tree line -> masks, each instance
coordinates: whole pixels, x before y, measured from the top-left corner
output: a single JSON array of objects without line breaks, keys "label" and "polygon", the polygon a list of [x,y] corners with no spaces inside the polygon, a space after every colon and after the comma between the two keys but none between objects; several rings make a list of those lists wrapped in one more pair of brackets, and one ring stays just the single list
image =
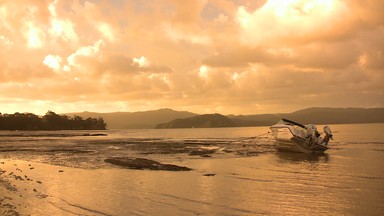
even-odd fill
[{"label": "tree line", "polygon": [[105,130],[107,125],[101,117],[97,118],[88,118],[84,119],[79,116],[70,117],[66,115],[59,115],[49,110],[44,116],[40,117],[32,113],[20,113],[16,112],[15,114],[0,114],[0,130]]}]

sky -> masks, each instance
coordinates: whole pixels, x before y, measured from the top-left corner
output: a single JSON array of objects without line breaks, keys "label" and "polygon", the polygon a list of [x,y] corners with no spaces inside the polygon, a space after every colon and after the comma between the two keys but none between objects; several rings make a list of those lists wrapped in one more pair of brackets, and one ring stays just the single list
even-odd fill
[{"label": "sky", "polygon": [[367,108],[384,107],[384,0],[171,0],[0,0],[0,113],[30,112],[43,115],[49,110],[59,113],[90,111],[95,112],[131,112],[169,108],[200,113],[245,114],[286,113],[310,107],[362,107]]}]

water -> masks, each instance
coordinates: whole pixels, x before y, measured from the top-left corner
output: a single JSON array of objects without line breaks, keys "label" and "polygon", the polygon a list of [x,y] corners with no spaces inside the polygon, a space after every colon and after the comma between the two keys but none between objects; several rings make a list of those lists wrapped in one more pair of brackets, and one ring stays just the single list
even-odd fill
[{"label": "water", "polygon": [[[34,181],[12,181],[20,190],[14,194],[22,193],[23,198],[17,200],[16,209],[22,213],[36,215],[384,215],[384,124],[356,124],[354,125],[330,125],[335,138],[330,144],[330,149],[324,154],[318,155],[282,152],[275,149],[267,127],[207,129],[124,130],[83,132],[85,131],[33,132],[0,132],[1,141],[0,152],[0,168],[8,172],[22,170],[24,175],[33,177]],[[124,169],[104,162],[104,159],[117,156],[149,158],[161,162],[190,167],[193,171],[181,172]],[[89,133],[105,133],[109,136],[82,136]],[[197,151],[203,154],[190,154]]]}]

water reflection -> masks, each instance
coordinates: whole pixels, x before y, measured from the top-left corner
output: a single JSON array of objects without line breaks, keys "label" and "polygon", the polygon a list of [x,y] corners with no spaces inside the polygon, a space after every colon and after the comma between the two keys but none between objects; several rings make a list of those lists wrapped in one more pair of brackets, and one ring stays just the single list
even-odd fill
[{"label": "water reflection", "polygon": [[318,163],[328,163],[329,161],[329,156],[327,153],[317,154],[306,154],[293,152],[285,151],[277,151],[276,154],[279,160],[278,162],[283,163],[299,163],[303,162]]}]

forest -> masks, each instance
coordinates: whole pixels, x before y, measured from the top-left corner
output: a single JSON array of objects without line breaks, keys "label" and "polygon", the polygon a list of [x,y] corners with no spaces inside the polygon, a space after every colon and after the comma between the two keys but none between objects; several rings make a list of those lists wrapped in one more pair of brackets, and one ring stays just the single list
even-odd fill
[{"label": "forest", "polygon": [[0,130],[106,130],[107,125],[101,117],[97,118],[88,118],[84,119],[79,116],[70,117],[66,115],[59,115],[49,110],[44,116],[40,117],[32,113],[20,113],[16,112],[15,114],[0,114]]}]

